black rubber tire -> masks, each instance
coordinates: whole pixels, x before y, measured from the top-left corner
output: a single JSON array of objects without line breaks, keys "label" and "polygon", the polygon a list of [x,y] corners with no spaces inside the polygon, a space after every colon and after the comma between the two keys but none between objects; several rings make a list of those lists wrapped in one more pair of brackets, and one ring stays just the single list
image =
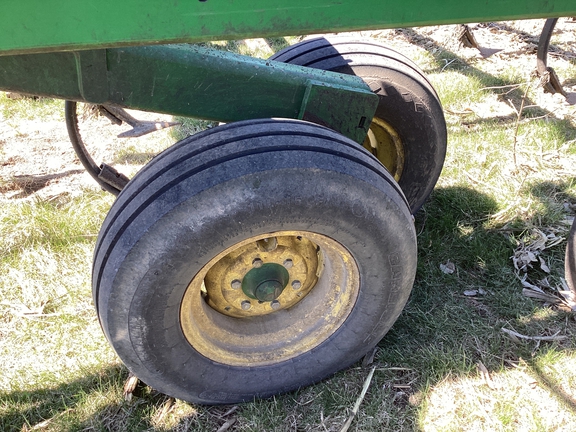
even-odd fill
[{"label": "black rubber tire", "polygon": [[565,278],[567,283],[575,298],[576,298],[576,218],[572,225],[567,239],[567,243],[565,257]]},{"label": "black rubber tire", "polygon": [[397,179],[414,213],[421,207],[432,191],[440,175],[445,158],[447,137],[446,126],[442,108],[437,94],[421,70],[409,59],[390,49],[368,41],[356,41],[345,38],[317,38],[307,40],[281,50],[270,58],[271,60],[357,76],[361,77],[381,99],[375,116],[384,120],[392,126],[401,138],[404,150],[404,161],[402,173]]},{"label": "black rubber tire", "polygon": [[[394,180],[375,158],[352,141],[326,128],[297,120],[252,120],[220,126],[187,138],[160,154],[138,173],[121,192],[106,218],[97,241],[93,270],[93,295],[103,330],[119,356],[131,371],[147,384],[168,395],[195,403],[210,404],[235,403],[288,391],[316,382],[355,362],[376,345],[396,320],[409,296],[416,270],[416,239],[412,216],[403,194]],[[187,286],[201,268],[226,248],[253,236],[284,230],[299,230],[317,233],[334,239],[347,249],[358,267],[360,285],[350,313],[334,334],[309,351],[289,360],[263,366],[234,366],[213,361],[197,352],[184,336],[178,312]]]}]

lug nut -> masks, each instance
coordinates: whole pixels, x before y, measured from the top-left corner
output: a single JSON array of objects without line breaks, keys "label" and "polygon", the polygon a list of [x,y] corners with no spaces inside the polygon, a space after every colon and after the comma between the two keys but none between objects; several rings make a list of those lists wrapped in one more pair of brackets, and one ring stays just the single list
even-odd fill
[{"label": "lug nut", "polygon": [[276,249],[278,244],[276,237],[271,237],[269,238],[265,238],[256,242],[257,246],[260,251],[266,252],[270,252]]},{"label": "lug nut", "polygon": [[287,269],[289,269],[293,267],[293,260],[291,259],[286,259],[283,264],[283,266]]},{"label": "lug nut", "polygon": [[252,263],[253,267],[258,268],[262,267],[263,263],[263,261],[259,258],[255,258]]},{"label": "lug nut", "polygon": [[297,290],[301,288],[301,282],[299,280],[295,280],[292,282],[292,286],[294,290]]},{"label": "lug nut", "polygon": [[270,305],[272,308],[272,309],[276,310],[280,309],[280,302],[277,300],[273,300],[270,304]]},{"label": "lug nut", "polygon": [[246,300],[244,300],[243,302],[242,300],[241,306],[242,310],[248,311],[251,307],[251,305],[250,301]]},{"label": "lug nut", "polygon": [[241,288],[241,281],[237,279],[236,279],[231,282],[231,288],[236,290],[237,289]]}]

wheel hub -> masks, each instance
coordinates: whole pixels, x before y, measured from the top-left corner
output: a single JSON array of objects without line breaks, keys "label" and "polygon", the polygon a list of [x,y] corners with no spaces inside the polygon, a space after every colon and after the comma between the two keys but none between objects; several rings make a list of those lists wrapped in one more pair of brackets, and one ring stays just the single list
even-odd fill
[{"label": "wheel hub", "polygon": [[[251,317],[265,315],[292,307],[306,296],[315,284],[321,272],[322,264],[322,252],[316,244],[302,236],[271,236],[263,239],[247,242],[223,256],[210,268],[204,279],[203,293],[207,304],[220,313],[235,317]],[[290,285],[291,289],[285,289]]]},{"label": "wheel hub", "polygon": [[249,297],[263,302],[276,300],[281,295],[289,280],[289,272],[282,266],[275,263],[264,264],[260,267],[251,269],[244,277],[242,283],[242,291]]}]

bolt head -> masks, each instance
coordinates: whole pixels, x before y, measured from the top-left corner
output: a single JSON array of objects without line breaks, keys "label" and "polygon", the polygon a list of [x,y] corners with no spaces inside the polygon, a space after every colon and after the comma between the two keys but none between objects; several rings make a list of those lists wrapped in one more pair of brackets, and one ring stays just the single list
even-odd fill
[{"label": "bolt head", "polygon": [[277,300],[273,300],[270,304],[270,305],[272,308],[272,309],[276,310],[280,309],[281,306],[279,301]]},{"label": "bolt head", "polygon": [[236,279],[231,282],[231,288],[236,290],[237,289],[241,288],[241,281],[237,279]]},{"label": "bolt head", "polygon": [[270,252],[276,249],[278,244],[276,237],[271,237],[269,238],[265,238],[256,242],[257,246],[260,251],[266,252]]},{"label": "bolt head", "polygon": [[253,267],[258,268],[262,267],[263,263],[263,261],[259,258],[255,258],[252,263]]},{"label": "bolt head", "polygon": [[251,305],[250,301],[246,300],[245,300],[241,302],[241,308],[246,311],[250,309],[251,307]]},{"label": "bolt head", "polygon": [[283,264],[283,266],[287,269],[289,269],[293,267],[293,260],[291,259],[286,259]]},{"label": "bolt head", "polygon": [[294,280],[291,285],[292,285],[293,289],[297,290],[301,288],[301,282],[298,280]]}]

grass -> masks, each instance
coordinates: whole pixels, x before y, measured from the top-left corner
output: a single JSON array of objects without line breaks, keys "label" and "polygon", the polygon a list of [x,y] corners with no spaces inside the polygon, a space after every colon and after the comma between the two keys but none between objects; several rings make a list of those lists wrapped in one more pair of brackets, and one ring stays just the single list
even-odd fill
[{"label": "grass", "polygon": [[[419,250],[417,277],[410,300],[396,324],[378,346],[372,365],[376,370],[351,430],[364,431],[572,431],[576,418],[576,327],[574,314],[523,296],[519,273],[510,259],[522,242],[527,243],[536,230],[565,237],[576,205],[575,155],[576,113],[572,106],[557,116],[549,107],[553,96],[543,96],[525,69],[509,63],[506,69],[494,60],[475,58],[434,40],[431,34],[419,29],[377,35],[420,63],[437,89],[444,106],[449,133],[448,154],[440,182],[427,203],[416,216]],[[140,384],[130,402],[122,396],[127,373],[102,335],[93,309],[90,285],[91,254],[96,234],[113,197],[88,188],[75,196],[64,195],[57,200],[27,199],[2,200],[0,207],[0,357],[0,430],[95,431],[215,431],[232,421],[229,431],[338,431],[345,422],[369,374],[369,367],[356,366],[318,384],[284,395],[238,406],[204,407],[176,401]],[[551,292],[562,283],[564,242],[544,249],[540,255],[550,268],[549,274],[536,265],[526,270],[527,280],[542,286],[545,279]],[[148,143],[114,149],[115,162],[135,170],[159,149]],[[24,108],[23,101],[0,98],[1,113],[12,121],[48,115],[44,105]],[[251,51],[263,56],[295,39],[214,44],[241,52]],[[214,124],[186,119],[160,146]],[[511,339],[501,328],[536,337],[558,334],[567,338],[551,341]],[[574,64],[567,61],[560,65],[574,77]],[[455,271],[449,275],[440,267],[453,262]],[[527,108],[519,114],[523,97]]]}]

